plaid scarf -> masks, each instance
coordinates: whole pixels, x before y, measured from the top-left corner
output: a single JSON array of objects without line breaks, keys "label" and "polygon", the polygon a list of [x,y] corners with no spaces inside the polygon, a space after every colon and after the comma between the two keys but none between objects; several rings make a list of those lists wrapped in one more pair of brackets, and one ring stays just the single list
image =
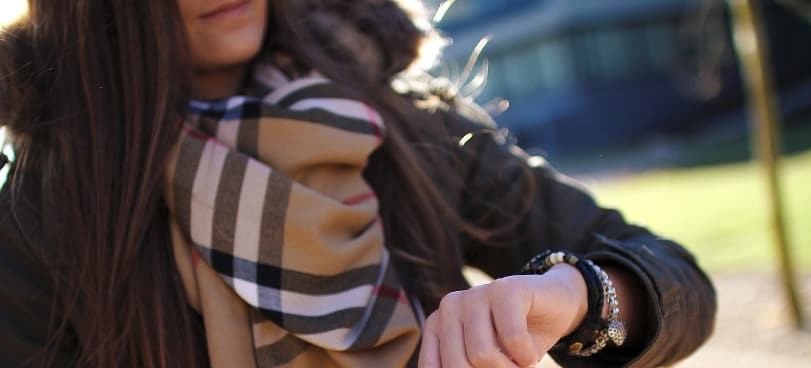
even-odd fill
[{"label": "plaid scarf", "polygon": [[408,298],[389,260],[378,215],[378,198],[361,176],[369,155],[381,145],[385,128],[380,115],[361,100],[315,72],[293,79],[269,64],[258,64],[247,94],[216,101],[193,102],[170,168],[167,198],[173,213],[171,224],[174,254],[190,303],[203,317],[210,360],[213,367],[404,367],[413,353],[420,338],[420,313],[416,302]]}]

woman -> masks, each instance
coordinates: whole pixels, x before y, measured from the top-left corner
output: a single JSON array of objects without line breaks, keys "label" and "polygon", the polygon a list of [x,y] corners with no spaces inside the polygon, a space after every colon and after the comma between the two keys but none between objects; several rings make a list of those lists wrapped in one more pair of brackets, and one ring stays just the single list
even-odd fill
[{"label": "woman", "polygon": [[[711,333],[716,301],[711,284],[684,248],[624,222],[617,212],[598,208],[591,198],[536,157],[528,157],[483,126],[467,119],[452,98],[426,109],[435,96],[425,91],[394,92],[390,82],[414,61],[429,30],[417,27],[408,13],[392,0],[183,0],[173,1],[29,0],[30,16],[4,32],[0,46],[0,119],[8,128],[18,156],[0,202],[0,275],[7,285],[0,292],[0,366],[149,366],[164,367],[323,366],[522,367],[534,364],[548,352],[565,366],[652,366],[671,363],[694,351]],[[460,270],[463,264],[477,266],[498,280],[469,290]]]}]

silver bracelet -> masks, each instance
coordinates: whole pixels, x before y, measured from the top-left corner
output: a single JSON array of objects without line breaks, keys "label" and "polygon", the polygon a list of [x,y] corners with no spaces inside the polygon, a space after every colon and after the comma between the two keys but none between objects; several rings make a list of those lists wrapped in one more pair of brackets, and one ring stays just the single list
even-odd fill
[{"label": "silver bracelet", "polygon": [[585,260],[586,263],[594,269],[598,276],[602,285],[604,301],[609,304],[609,310],[605,328],[597,332],[597,338],[591,346],[584,348],[582,346],[570,346],[569,353],[574,356],[583,357],[587,357],[595,354],[607,346],[609,342],[617,346],[622,346],[627,338],[627,330],[623,322],[619,320],[619,315],[620,311],[619,304],[615,289],[612,282],[604,271],[590,260]]}]

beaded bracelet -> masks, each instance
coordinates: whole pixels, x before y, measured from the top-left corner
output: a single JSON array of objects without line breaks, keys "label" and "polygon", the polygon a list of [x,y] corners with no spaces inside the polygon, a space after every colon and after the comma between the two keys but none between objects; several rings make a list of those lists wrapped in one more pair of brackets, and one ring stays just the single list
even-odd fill
[{"label": "beaded bracelet", "polygon": [[[542,274],[546,272],[556,264],[568,263],[576,267],[583,277],[587,287],[588,294],[588,310],[585,319],[575,332],[563,338],[554,346],[553,350],[565,351],[572,356],[587,357],[595,354],[607,346],[610,341],[618,346],[623,344],[627,334],[623,324],[618,318],[619,314],[618,300],[613,284],[605,272],[591,261],[577,256],[569,252],[553,251],[545,251],[533,258],[521,271],[525,274]],[[606,320],[602,320],[602,312],[605,301],[609,307],[609,314]],[[587,342],[591,342],[589,346],[585,347]]]},{"label": "beaded bracelet", "polygon": [[[568,354],[581,357],[587,357],[595,354],[607,346],[610,341],[616,346],[622,346],[627,336],[627,332],[623,322],[618,319],[620,311],[616,292],[612,282],[604,271],[590,260],[585,260],[584,263],[588,264],[599,277],[602,287],[602,292],[604,300],[608,302],[609,310],[608,316],[606,320],[600,319],[601,323],[601,327],[597,332],[592,331],[590,335],[586,335],[578,334],[578,331],[586,332],[581,329],[561,340],[566,345],[568,345]],[[593,343],[588,347],[584,348],[584,344],[578,341],[588,341],[593,339]],[[602,312],[602,305],[600,309],[600,315]],[[589,337],[585,339],[582,337]]]}]

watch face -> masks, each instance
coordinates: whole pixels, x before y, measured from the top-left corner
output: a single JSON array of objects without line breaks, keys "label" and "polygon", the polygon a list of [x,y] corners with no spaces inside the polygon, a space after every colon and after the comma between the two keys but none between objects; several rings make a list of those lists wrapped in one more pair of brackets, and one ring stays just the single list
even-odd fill
[{"label": "watch face", "polygon": [[622,321],[615,320],[610,323],[608,327],[608,335],[611,341],[618,346],[623,345],[627,337],[627,331]]}]

